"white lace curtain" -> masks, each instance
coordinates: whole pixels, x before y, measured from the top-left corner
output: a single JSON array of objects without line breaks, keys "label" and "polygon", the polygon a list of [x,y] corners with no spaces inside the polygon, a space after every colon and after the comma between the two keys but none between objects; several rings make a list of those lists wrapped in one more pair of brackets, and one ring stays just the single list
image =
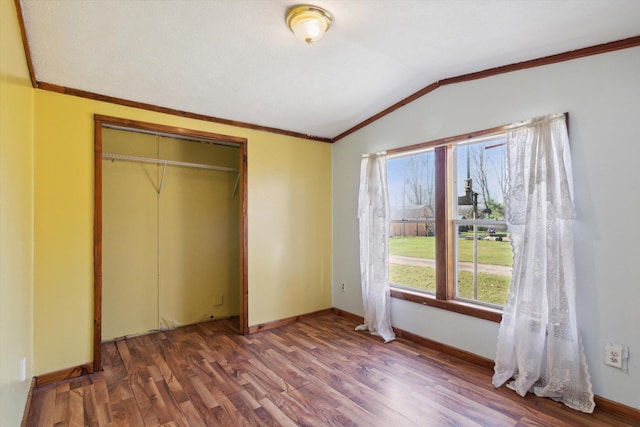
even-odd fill
[{"label": "white lace curtain", "polygon": [[555,399],[574,409],[589,413],[594,409],[593,393],[576,320],[575,298],[576,286],[573,233],[574,215],[572,166],[566,124],[564,114],[531,119],[528,123],[515,126],[508,132],[507,147],[507,222],[514,255],[512,282],[499,331],[493,384],[498,387],[513,378],[508,386],[523,396],[528,392]]},{"label": "white lace curtain", "polygon": [[390,293],[388,276],[388,240],[389,228],[388,219],[389,215],[387,181],[387,163],[385,154],[367,155],[362,158],[361,167],[358,214],[359,222],[360,249],[361,282],[364,312],[364,324],[357,327],[356,330],[369,330],[372,335],[379,335],[387,342],[394,340],[395,336],[391,326],[390,313]]}]

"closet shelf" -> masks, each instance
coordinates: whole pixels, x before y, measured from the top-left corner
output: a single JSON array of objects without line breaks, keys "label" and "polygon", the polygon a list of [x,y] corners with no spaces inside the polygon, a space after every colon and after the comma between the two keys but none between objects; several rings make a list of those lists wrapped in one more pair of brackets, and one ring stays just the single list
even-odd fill
[{"label": "closet shelf", "polygon": [[158,164],[163,165],[162,175],[161,177],[160,184],[157,190],[159,195],[161,194],[163,186],[165,175],[167,165],[192,168],[238,173],[238,174],[232,195],[232,198],[236,193],[240,176],[238,169],[218,166],[194,163],[176,161],[152,158],[141,157],[107,153],[102,153],[102,159],[145,163]]},{"label": "closet shelf", "polygon": [[230,172],[239,172],[238,169],[219,166],[210,165],[195,163],[184,162],[160,159],[141,157],[107,153],[102,153],[102,159],[136,162],[176,166],[194,168],[212,170]]}]

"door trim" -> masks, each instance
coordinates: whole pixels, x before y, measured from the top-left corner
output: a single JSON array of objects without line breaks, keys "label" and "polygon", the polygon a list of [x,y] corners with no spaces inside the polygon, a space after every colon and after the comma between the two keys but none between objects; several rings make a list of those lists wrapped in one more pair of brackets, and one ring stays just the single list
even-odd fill
[{"label": "door trim", "polygon": [[249,333],[248,322],[248,269],[247,250],[248,246],[247,189],[247,139],[245,138],[144,122],[95,114],[94,119],[94,273],[94,304],[93,308],[94,316],[93,339],[93,372],[102,370],[102,355],[101,351],[102,339],[102,128],[108,126],[116,126],[125,130],[155,132],[183,138],[193,138],[207,141],[237,144],[241,152],[240,171],[240,189],[241,205],[239,210],[240,220],[239,234],[240,240],[239,248],[241,293],[240,298],[240,333],[244,335]]}]

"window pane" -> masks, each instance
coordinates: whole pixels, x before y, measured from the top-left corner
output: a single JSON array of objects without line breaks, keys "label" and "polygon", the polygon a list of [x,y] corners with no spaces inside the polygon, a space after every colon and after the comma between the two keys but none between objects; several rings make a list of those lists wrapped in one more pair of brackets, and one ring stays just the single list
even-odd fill
[{"label": "window pane", "polygon": [[502,306],[505,305],[512,274],[512,251],[505,225],[497,225],[489,227],[474,225],[458,225],[457,254],[457,282],[456,297]]},{"label": "window pane", "polygon": [[456,297],[484,303],[504,306],[511,279],[512,251],[504,219],[505,163],[506,145],[503,137],[475,143],[458,144],[455,148],[454,176],[456,180],[456,195],[454,199],[456,218]]},{"label": "window pane", "polygon": [[478,218],[504,220],[505,166],[506,147],[504,138],[498,138],[478,143],[466,144],[459,144],[456,148],[456,173],[457,183],[456,187],[457,197],[457,218],[468,219]]},{"label": "window pane", "polygon": [[407,156],[388,159],[387,165],[390,208],[389,258],[390,280],[391,284],[427,292],[435,292],[435,228],[434,224],[435,214],[435,158],[433,150],[429,150]]},{"label": "window pane", "polygon": [[[390,237],[389,244],[389,272],[391,284],[423,291],[428,292],[435,292],[435,236],[403,237],[400,235],[395,237]],[[415,227],[416,224],[405,224],[409,227]],[[420,224],[419,227],[424,227],[424,224]],[[392,229],[395,224],[391,224]]]}]

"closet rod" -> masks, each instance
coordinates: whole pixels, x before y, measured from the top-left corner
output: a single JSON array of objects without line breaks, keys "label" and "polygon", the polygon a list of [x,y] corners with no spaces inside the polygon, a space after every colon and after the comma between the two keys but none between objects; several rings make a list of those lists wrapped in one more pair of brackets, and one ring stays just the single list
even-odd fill
[{"label": "closet rod", "polygon": [[124,155],[107,153],[103,153],[101,158],[105,159],[135,162],[168,165],[186,167],[219,171],[232,172],[239,172],[239,169],[225,167],[202,164],[176,161],[159,159],[142,157]]}]

